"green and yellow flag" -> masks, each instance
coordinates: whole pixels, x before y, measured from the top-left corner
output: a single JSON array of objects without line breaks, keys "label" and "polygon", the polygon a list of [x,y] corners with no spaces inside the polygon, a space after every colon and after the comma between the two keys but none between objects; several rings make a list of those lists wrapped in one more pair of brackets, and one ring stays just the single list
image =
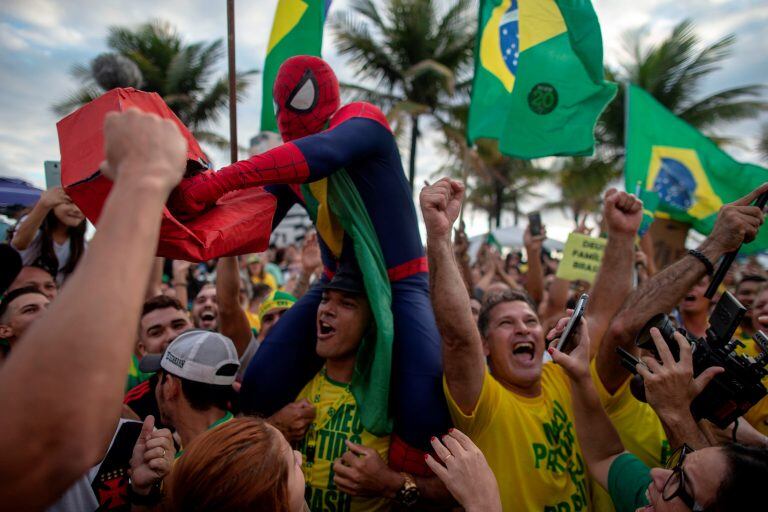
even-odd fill
[{"label": "green and yellow flag", "polygon": [[599,22],[589,0],[481,0],[475,54],[475,68],[467,138],[472,143],[478,138],[498,139],[500,151],[508,155],[526,159],[555,155],[589,155],[593,152],[595,123],[600,114],[616,92],[616,85],[604,80],[602,43]]},{"label": "green and yellow flag", "polygon": [[263,74],[262,110],[261,117],[261,131],[278,132],[274,111],[272,91],[274,82],[280,65],[290,57],[298,55],[308,55],[321,56],[322,36],[326,15],[332,0],[278,0],[272,30],[268,44]]},{"label": "green and yellow flag", "polygon": [[[647,92],[633,85],[628,85],[626,158],[625,175],[627,191],[635,192],[639,182],[645,210],[654,211],[656,217],[669,218],[691,224],[694,229],[703,234],[710,233],[718,212],[722,205],[733,201],[747,194],[768,180],[768,170],[759,166],[736,161],[705,136],[661,105]],[[768,229],[762,228],[755,241],[743,247],[741,253],[748,254],[768,249]],[[658,201],[647,202],[646,198],[655,196]]]}]

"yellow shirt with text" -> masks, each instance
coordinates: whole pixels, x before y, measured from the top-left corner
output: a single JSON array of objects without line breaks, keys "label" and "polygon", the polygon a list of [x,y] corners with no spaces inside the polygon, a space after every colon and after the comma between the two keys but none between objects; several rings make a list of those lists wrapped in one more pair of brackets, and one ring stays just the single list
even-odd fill
[{"label": "yellow shirt with text", "polygon": [[573,419],[571,394],[568,378],[560,367],[550,363],[542,365],[542,394],[534,398],[521,397],[504,387],[486,371],[481,393],[474,411],[469,416],[463,413],[453,398],[444,379],[444,390],[454,424],[471,438],[484,454],[497,479],[504,511],[576,512],[590,510],[589,499],[590,494],[586,466],[577,440]]},{"label": "yellow shirt with text", "polygon": [[326,376],[324,371],[320,371],[299,393],[297,400],[306,399],[315,406],[316,418],[309,431],[299,446],[303,459],[303,469],[306,482],[305,498],[311,512],[345,512],[380,511],[389,510],[390,504],[389,500],[382,498],[366,498],[352,497],[338,490],[334,483],[333,463],[347,451],[346,440],[375,449],[386,463],[388,459],[390,440],[389,436],[378,437],[365,430],[362,424],[359,409],[348,385],[334,381]]},{"label": "yellow shirt with text", "polygon": [[[742,417],[763,435],[768,435],[768,395],[758,402]],[[753,339],[745,335],[740,325],[733,336],[738,339],[746,346],[735,349],[737,353],[756,358],[762,353],[762,348],[758,346]],[[768,375],[762,379],[762,384],[768,388]]]}]

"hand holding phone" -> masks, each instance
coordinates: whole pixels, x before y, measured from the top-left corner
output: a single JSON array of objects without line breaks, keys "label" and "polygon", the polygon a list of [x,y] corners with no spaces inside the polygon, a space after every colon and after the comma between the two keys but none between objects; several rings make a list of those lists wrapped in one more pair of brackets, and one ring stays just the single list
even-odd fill
[{"label": "hand holding phone", "polygon": [[588,302],[588,294],[582,294],[577,302],[572,315],[569,320],[562,334],[559,339],[556,347],[558,351],[569,353],[574,346],[575,330],[579,326]]}]

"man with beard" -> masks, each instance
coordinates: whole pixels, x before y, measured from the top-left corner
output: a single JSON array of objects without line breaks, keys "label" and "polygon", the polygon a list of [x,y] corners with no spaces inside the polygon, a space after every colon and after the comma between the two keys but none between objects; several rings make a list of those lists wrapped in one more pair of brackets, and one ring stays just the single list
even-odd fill
[{"label": "man with beard", "polygon": [[196,328],[204,329],[214,331],[219,330],[218,315],[218,302],[215,284],[204,284],[194,299],[191,312],[192,320]]},{"label": "man with beard", "polygon": [[[137,350],[142,359],[149,354],[162,354],[167,347],[177,336],[193,327],[186,310],[176,299],[162,295],[152,298],[144,303],[139,324],[139,334],[137,344]],[[154,390],[157,384],[157,377],[153,378],[154,374],[141,371],[139,358],[134,353],[126,386],[128,390],[124,398],[124,404],[139,417],[143,420],[149,415],[153,415],[160,426],[161,420]]]}]

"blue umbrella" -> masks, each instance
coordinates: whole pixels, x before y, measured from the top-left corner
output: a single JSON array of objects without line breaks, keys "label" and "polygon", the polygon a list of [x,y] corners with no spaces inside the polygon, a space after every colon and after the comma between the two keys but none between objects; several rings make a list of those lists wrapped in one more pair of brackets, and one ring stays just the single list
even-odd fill
[{"label": "blue umbrella", "polygon": [[16,206],[20,206],[25,207],[34,205],[39,199],[42,191],[34,187],[27,182],[16,178],[0,177],[0,208],[6,208]]}]

